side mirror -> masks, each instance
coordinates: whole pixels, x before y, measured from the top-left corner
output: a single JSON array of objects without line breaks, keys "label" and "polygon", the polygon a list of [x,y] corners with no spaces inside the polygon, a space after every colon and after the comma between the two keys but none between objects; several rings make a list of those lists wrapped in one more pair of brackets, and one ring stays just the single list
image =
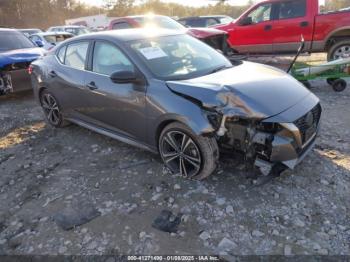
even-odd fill
[{"label": "side mirror", "polygon": [[39,40],[36,40],[35,43],[38,47],[44,47],[44,45],[43,41]]},{"label": "side mirror", "polygon": [[246,17],[245,17],[238,23],[242,26],[244,26],[253,24],[252,18],[248,16]]},{"label": "side mirror", "polygon": [[123,84],[127,83],[131,83],[136,82],[137,78],[135,72],[127,70],[123,70],[115,72],[110,76],[111,81],[114,83]]}]

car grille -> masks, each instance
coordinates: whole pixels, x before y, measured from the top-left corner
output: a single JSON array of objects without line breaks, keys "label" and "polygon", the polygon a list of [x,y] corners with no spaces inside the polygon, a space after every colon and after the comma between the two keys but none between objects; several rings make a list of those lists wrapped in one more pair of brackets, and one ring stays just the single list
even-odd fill
[{"label": "car grille", "polygon": [[320,104],[316,106],[309,112],[300,118],[295,121],[294,123],[298,128],[300,132],[302,140],[303,145],[308,142],[315,135],[320,119],[322,110]]}]

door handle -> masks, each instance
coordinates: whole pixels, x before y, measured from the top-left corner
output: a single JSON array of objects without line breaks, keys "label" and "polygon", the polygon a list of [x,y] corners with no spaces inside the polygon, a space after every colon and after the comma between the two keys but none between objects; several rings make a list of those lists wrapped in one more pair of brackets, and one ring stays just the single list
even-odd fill
[{"label": "door handle", "polygon": [[96,82],[91,82],[85,86],[91,90],[95,90],[98,89],[98,88],[95,83]]},{"label": "door handle", "polygon": [[51,71],[50,73],[49,71],[49,76],[51,76],[53,78],[57,76],[56,72],[55,71]]},{"label": "door handle", "polygon": [[306,27],[310,24],[309,23],[308,21],[304,21],[300,23],[300,26],[302,27]]},{"label": "door handle", "polygon": [[272,25],[265,25],[264,30],[266,31],[270,31],[272,29]]}]

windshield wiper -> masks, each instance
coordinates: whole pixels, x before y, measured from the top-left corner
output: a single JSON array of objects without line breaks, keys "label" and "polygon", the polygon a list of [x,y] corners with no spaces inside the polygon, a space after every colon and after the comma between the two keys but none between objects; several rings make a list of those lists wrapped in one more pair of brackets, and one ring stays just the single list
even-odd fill
[{"label": "windshield wiper", "polygon": [[209,74],[213,74],[220,71],[233,67],[231,66],[223,65],[225,66],[221,66],[217,68],[216,68],[209,72]]}]

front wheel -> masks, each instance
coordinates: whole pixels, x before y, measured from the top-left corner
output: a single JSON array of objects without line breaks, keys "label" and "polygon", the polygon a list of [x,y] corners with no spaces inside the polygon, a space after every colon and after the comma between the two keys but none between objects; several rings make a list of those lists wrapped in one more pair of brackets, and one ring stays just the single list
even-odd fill
[{"label": "front wheel", "polygon": [[219,150],[215,138],[200,136],[193,133],[192,130],[182,123],[175,122],[165,127],[159,138],[159,151],[164,164],[169,168],[172,173],[180,175],[185,178],[201,180],[211,175],[216,169],[219,156]]}]

